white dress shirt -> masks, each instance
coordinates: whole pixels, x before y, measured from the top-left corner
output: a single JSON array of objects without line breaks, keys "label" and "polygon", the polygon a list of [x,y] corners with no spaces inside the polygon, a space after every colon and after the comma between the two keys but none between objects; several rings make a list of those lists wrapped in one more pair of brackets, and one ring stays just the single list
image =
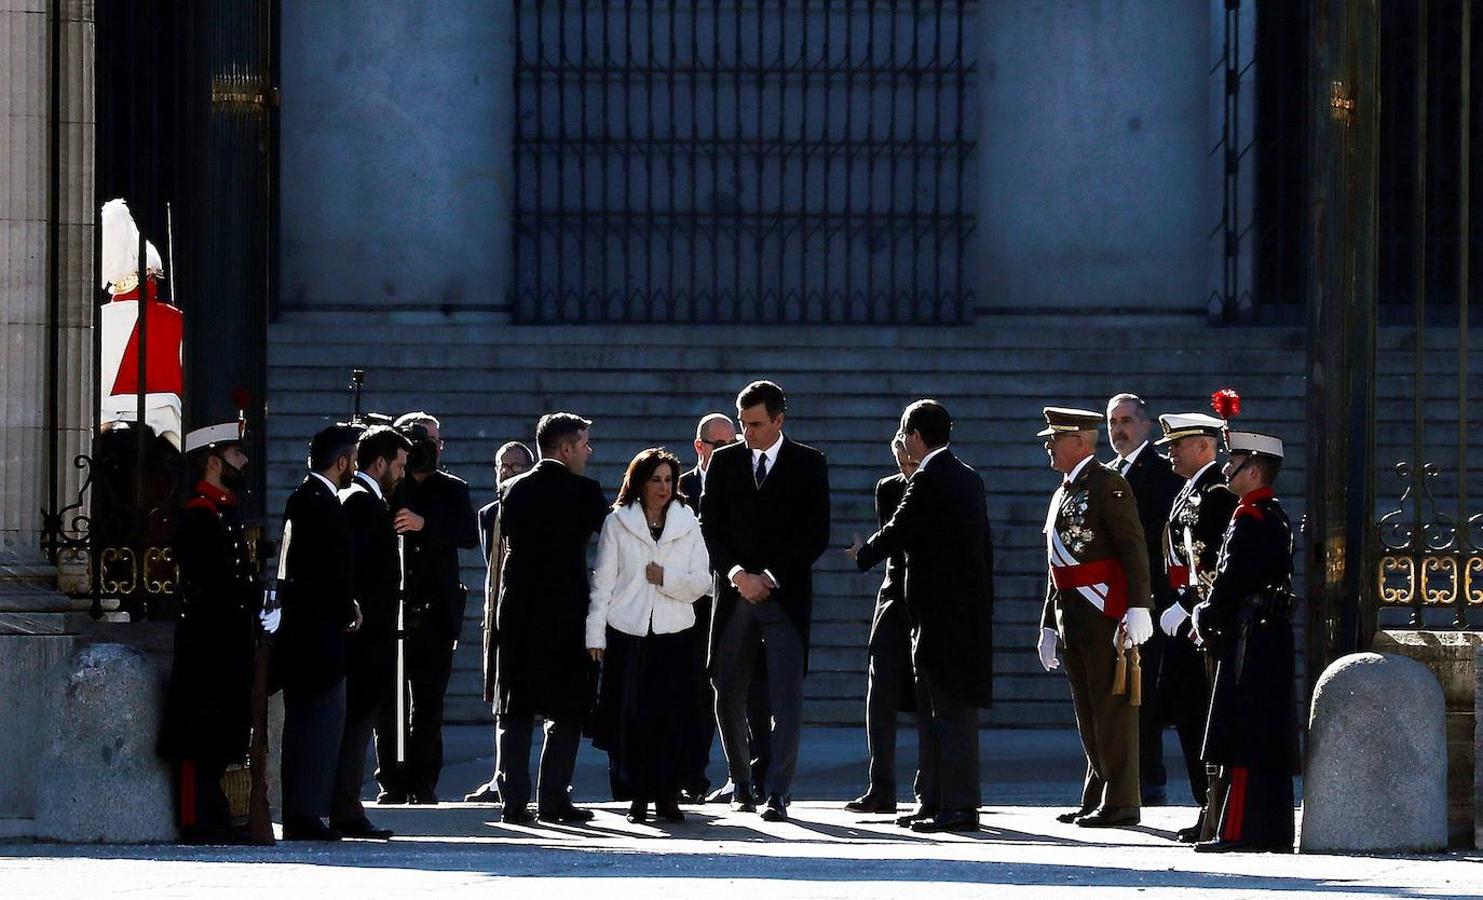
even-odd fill
[{"label": "white dress shirt", "polygon": [[920,462],[917,471],[924,469],[933,458],[948,449],[949,444],[945,444],[940,447],[934,449],[926,454]]},{"label": "white dress shirt", "polygon": [[1124,476],[1141,454],[1145,448],[1149,446],[1149,441],[1145,440],[1141,445],[1125,457],[1119,456],[1117,464],[1117,471]]},{"label": "white dress shirt", "polygon": [[[754,478],[758,463],[763,456],[767,456],[767,477],[771,477],[773,471],[775,467],[781,446],[784,440],[784,435],[780,432],[778,437],[771,446],[763,450],[752,450],[752,470]],[[762,573],[772,584],[774,588],[782,586],[770,570],[764,569]],[[734,584],[735,575],[745,570],[739,565],[734,565],[728,573],[728,581]]]},{"label": "white dress shirt", "polygon": [[309,474],[318,479],[329,488],[332,494],[338,498],[339,490],[327,477],[316,471],[311,471]]}]

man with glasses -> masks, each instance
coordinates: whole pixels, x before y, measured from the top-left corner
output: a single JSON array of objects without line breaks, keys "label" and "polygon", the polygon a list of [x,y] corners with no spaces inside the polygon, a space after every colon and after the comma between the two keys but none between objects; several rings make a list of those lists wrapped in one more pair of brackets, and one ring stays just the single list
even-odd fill
[{"label": "man with glasses", "polygon": [[1113,694],[1116,657],[1127,647],[1144,643],[1153,633],[1148,553],[1132,489],[1121,475],[1096,463],[1094,456],[1102,413],[1049,406],[1043,410],[1047,427],[1040,432],[1052,468],[1064,476],[1049,505],[1045,526],[1049,577],[1037,650],[1046,672],[1061,667],[1056,655],[1058,638],[1064,649],[1065,664],[1087,766],[1080,808],[1058,816],[1059,822],[1102,828],[1139,824],[1141,814],[1137,709],[1131,705],[1129,691]]}]

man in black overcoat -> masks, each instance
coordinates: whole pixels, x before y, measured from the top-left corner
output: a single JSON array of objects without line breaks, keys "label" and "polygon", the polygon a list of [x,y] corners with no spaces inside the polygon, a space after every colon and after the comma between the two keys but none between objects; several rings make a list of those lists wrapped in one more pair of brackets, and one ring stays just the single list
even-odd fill
[{"label": "man in black overcoat", "polygon": [[[497,523],[499,504],[497,493],[501,485],[528,470],[535,462],[534,456],[525,444],[510,440],[499,447],[493,458],[495,499],[481,507],[478,512],[480,543],[486,566],[484,586],[484,610],[481,622],[483,663],[483,698],[486,703],[494,703],[496,642],[494,626],[502,559]],[[486,781],[464,796],[465,802],[495,803],[499,801],[497,777],[492,773]]]},{"label": "man in black overcoat", "polygon": [[310,442],[309,474],[289,498],[285,508],[278,581],[281,624],[275,643],[275,660],[283,687],[285,712],[282,740],[283,839],[288,840],[338,840],[342,835],[321,821],[330,814],[334,779],[345,718],[346,635],[359,629],[362,619],[355,596],[353,542],[337,491],[348,486],[353,473],[356,432],[338,424],[318,432]]},{"label": "man in black overcoat", "polygon": [[380,705],[386,700],[385,684],[395,677],[396,630],[401,591],[401,564],[397,536],[387,498],[402,479],[411,443],[392,428],[383,425],[370,428],[361,435],[356,448],[357,469],[350,486],[339,493],[352,539],[355,560],[354,595],[364,620],[358,632],[347,635],[346,715],[331,807],[331,826],[346,836],[384,839],[392,836],[390,829],[378,829],[368,820],[361,799],[366,753]]},{"label": "man in black overcoat", "polygon": [[[1133,492],[1149,555],[1155,617],[1176,602],[1163,567],[1162,533],[1175,497],[1184,481],[1174,473],[1170,463],[1151,443],[1157,427],[1140,396],[1122,392],[1109,399],[1106,412],[1109,437],[1117,456],[1105,465],[1125,478]],[[1139,710],[1139,777],[1143,806],[1159,806],[1167,802],[1167,774],[1163,759],[1163,729],[1170,721],[1167,703],[1161,699],[1159,674],[1169,637],[1156,629],[1153,636],[1140,647],[1144,697]],[[1194,781],[1203,782],[1203,777],[1192,780],[1197,803],[1203,802],[1204,784],[1194,788]]]},{"label": "man in black overcoat", "polygon": [[[406,689],[410,700],[405,706],[409,721],[396,723],[395,680],[389,681],[376,728],[377,781],[382,788],[377,803],[437,803],[436,789],[443,763],[442,732],[445,696],[452,669],[454,652],[462,629],[468,591],[460,579],[459,549],[478,547],[477,521],[466,482],[437,468],[443,446],[438,419],[419,411],[399,416],[395,426],[413,442],[405,477],[391,500],[395,528],[404,541],[405,629]],[[406,760],[399,766],[394,753],[397,728],[406,728]]]},{"label": "man in black overcoat", "polygon": [[589,442],[590,421],[569,413],[553,413],[542,417],[536,432],[541,459],[533,469],[507,482],[500,490],[498,525],[505,553],[496,618],[496,687],[497,779],[505,823],[523,823],[531,821],[529,762],[534,718],[545,718],[545,734],[537,785],[537,816],[544,822],[569,823],[590,820],[592,812],[573,806],[569,793],[583,722],[595,699],[597,663],[587,653],[585,631],[590,586],[586,550],[593,535],[599,532],[610,509],[597,482],[582,475],[592,451]]},{"label": "man in black overcoat", "polygon": [[1290,620],[1296,601],[1291,586],[1293,543],[1291,522],[1271,488],[1285,453],[1277,437],[1253,432],[1229,432],[1226,437],[1229,454],[1226,470],[1229,486],[1241,498],[1224,536],[1216,575],[1207,598],[1196,607],[1193,626],[1218,659],[1202,755],[1220,768],[1212,797],[1223,796],[1215,838],[1194,845],[1201,852],[1255,851],[1292,852],[1295,828],[1293,777],[1298,768],[1297,721],[1294,694],[1295,645]]},{"label": "man in black overcoat", "polygon": [[1216,573],[1216,565],[1223,536],[1238,499],[1229,489],[1217,460],[1218,444],[1226,426],[1223,420],[1203,413],[1164,414],[1158,418],[1165,434],[1157,443],[1168,447],[1175,474],[1187,479],[1174,499],[1168,519],[1160,533],[1162,566],[1174,600],[1159,616],[1159,630],[1169,639],[1158,675],[1158,697],[1179,738],[1195,802],[1201,809],[1196,822],[1177,833],[1181,842],[1191,843],[1213,833],[1214,821],[1208,810],[1211,800],[1208,791],[1214,775],[1200,754],[1215,661],[1195,643],[1189,620],[1191,611],[1207,595]]},{"label": "man in black overcoat", "polygon": [[[898,712],[914,710],[914,690],[910,654],[910,622],[904,595],[905,553],[898,549],[887,558],[885,574],[877,594],[867,646],[868,664],[866,731],[869,755],[869,783],[865,794],[846,804],[846,809],[853,812],[879,813],[896,812],[895,756]],[[874,492],[877,527],[884,527],[894,513],[918,464],[906,450],[905,437],[898,432],[891,446],[899,471],[877,481]]]},{"label": "man in black overcoat", "polygon": [[771,759],[764,781],[765,805],[761,815],[768,821],[784,821],[798,754],[812,602],[812,566],[829,544],[830,514],[827,463],[821,452],[783,436],[786,402],[782,389],[772,382],[757,381],[740,391],[736,403],[745,441],[714,451],[701,500],[701,525],[716,579],[710,660],[717,697],[717,719],[731,780],[737,786],[731,807],[739,811],[755,810],[747,716],[747,697],[753,679],[759,646],[764,647],[772,718]]},{"label": "man in black overcoat", "polygon": [[248,459],[241,449],[242,434],[237,420],[194,430],[185,437],[185,454],[198,479],[177,519],[174,549],[179,568],[180,618],[175,627],[173,656],[158,752],[173,763],[176,780],[176,822],[186,843],[245,843],[247,836],[233,827],[221,780],[227,766],[245,759],[250,736],[250,701],[254,671],[254,652],[264,592],[249,550],[235,492],[244,484]]},{"label": "man in black overcoat", "polygon": [[993,659],[992,655],[993,553],[984,486],[978,474],[954,455],[948,445],[952,421],[946,409],[934,400],[919,400],[906,408],[899,426],[909,454],[920,463],[889,522],[857,548],[851,548],[862,572],[899,550],[906,558],[905,598],[912,625],[920,761],[918,778],[919,806],[915,813],[898,821],[916,831],[975,831],[979,827],[978,808],[981,802],[979,762],[978,710],[992,705]]}]

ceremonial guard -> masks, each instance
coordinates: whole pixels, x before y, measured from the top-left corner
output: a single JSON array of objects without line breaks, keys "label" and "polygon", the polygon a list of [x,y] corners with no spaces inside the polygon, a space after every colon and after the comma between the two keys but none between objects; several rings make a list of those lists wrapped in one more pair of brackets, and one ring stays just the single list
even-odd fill
[{"label": "ceremonial guard", "polygon": [[1225,421],[1205,413],[1163,414],[1159,419],[1164,435],[1156,444],[1168,447],[1174,471],[1187,480],[1175,498],[1161,535],[1163,570],[1174,600],[1160,615],[1160,628],[1168,637],[1158,675],[1157,697],[1178,734],[1194,799],[1202,810],[1195,824],[1178,832],[1180,841],[1192,844],[1213,827],[1206,814],[1208,787],[1211,777],[1200,754],[1213,665],[1193,639],[1189,619],[1194,607],[1207,596],[1214,577],[1221,541],[1238,499],[1229,491],[1216,457]]},{"label": "ceremonial guard", "polygon": [[1194,845],[1201,852],[1248,850],[1291,852],[1294,838],[1294,795],[1292,778],[1298,766],[1296,709],[1293,688],[1295,660],[1294,638],[1289,619],[1296,601],[1291,588],[1293,539],[1289,518],[1271,488],[1284,456],[1282,442],[1273,436],[1251,432],[1228,432],[1227,480],[1240,500],[1226,530],[1209,596],[1194,609],[1194,629],[1217,661],[1203,751],[1205,760],[1219,766],[1218,791],[1224,795],[1216,838]]},{"label": "ceremonial guard", "polygon": [[245,760],[249,744],[255,643],[265,595],[249,548],[234,491],[244,484],[248,459],[241,450],[242,428],[238,420],[195,430],[186,435],[185,450],[198,479],[178,518],[173,552],[178,563],[181,615],[175,630],[174,654],[158,751],[173,763],[176,776],[176,820],[187,843],[244,843],[248,835],[233,827],[221,780],[228,765]]},{"label": "ceremonial guard", "polygon": [[1061,641],[1087,767],[1080,807],[1057,818],[1084,827],[1112,827],[1139,823],[1140,804],[1137,708],[1132,704],[1137,689],[1126,684],[1116,692],[1115,675],[1122,652],[1146,641],[1152,633],[1149,567],[1145,540],[1131,488],[1121,475],[1095,462],[1094,453],[1101,414],[1088,410],[1048,407],[1043,410],[1047,426],[1040,433],[1053,468],[1064,476],[1050,503],[1044,529],[1047,545],[1049,578],[1037,650],[1046,671],[1058,668],[1057,639]]}]

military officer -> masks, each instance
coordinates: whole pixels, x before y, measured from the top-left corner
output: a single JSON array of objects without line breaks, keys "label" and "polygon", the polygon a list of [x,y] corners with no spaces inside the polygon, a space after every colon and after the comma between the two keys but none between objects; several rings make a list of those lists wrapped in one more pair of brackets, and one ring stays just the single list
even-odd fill
[{"label": "military officer", "polygon": [[1295,599],[1291,589],[1293,538],[1290,521],[1271,487],[1283,461],[1283,445],[1279,438],[1255,432],[1228,432],[1227,484],[1241,498],[1224,534],[1215,576],[1207,598],[1196,606],[1193,616],[1195,633],[1208,645],[1217,662],[1203,749],[1204,760],[1219,766],[1219,788],[1224,790],[1215,838],[1194,845],[1201,852],[1248,850],[1291,852],[1294,838],[1294,795],[1292,777],[1297,769],[1297,725],[1293,688],[1295,649],[1290,619]]},{"label": "military officer", "polygon": [[1174,600],[1160,615],[1160,628],[1169,638],[1158,673],[1157,697],[1178,735],[1194,799],[1202,812],[1194,825],[1179,832],[1180,841],[1193,844],[1211,824],[1206,824],[1208,786],[1212,777],[1200,755],[1214,664],[1193,641],[1189,620],[1193,608],[1205,597],[1214,578],[1221,541],[1238,500],[1228,488],[1216,458],[1226,421],[1204,413],[1165,414],[1158,417],[1164,435],[1156,445],[1167,446],[1173,470],[1187,480],[1174,500],[1161,536],[1163,569]]},{"label": "military officer", "polygon": [[198,479],[178,517],[173,552],[178,563],[181,615],[175,630],[173,659],[158,752],[173,763],[176,776],[176,820],[187,843],[245,843],[247,835],[233,827],[221,780],[229,764],[243,761],[249,748],[255,643],[264,596],[257,569],[249,550],[235,492],[244,485],[248,459],[242,450],[242,428],[237,420],[190,431],[183,446]]},{"label": "military officer", "polygon": [[1116,657],[1122,648],[1143,643],[1153,634],[1147,548],[1133,493],[1124,477],[1094,461],[1100,412],[1047,406],[1043,411],[1047,427],[1040,432],[1052,467],[1064,477],[1051,500],[1044,529],[1047,544],[1049,577],[1038,646],[1042,666],[1048,671],[1058,668],[1057,639],[1062,643],[1078,727],[1088,764],[1080,807],[1057,818],[1084,827],[1113,827],[1140,822],[1138,718],[1127,693],[1112,694]]}]

